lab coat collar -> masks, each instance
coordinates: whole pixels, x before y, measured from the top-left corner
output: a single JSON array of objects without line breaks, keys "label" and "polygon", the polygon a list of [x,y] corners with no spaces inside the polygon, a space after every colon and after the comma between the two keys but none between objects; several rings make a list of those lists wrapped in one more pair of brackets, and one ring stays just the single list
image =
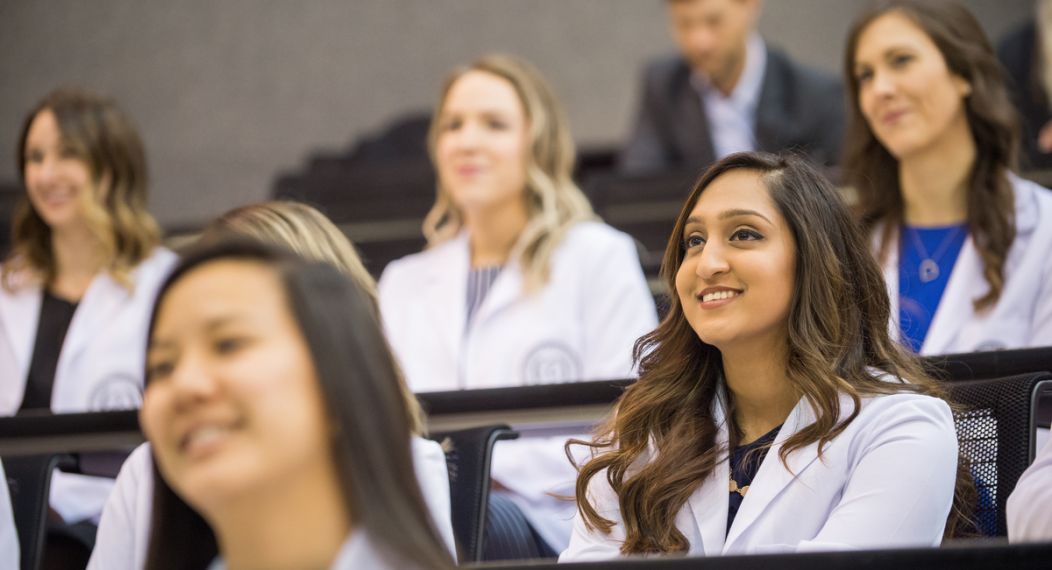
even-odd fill
[{"label": "lab coat collar", "polygon": [[451,240],[436,247],[432,252],[438,263],[430,263],[425,266],[428,274],[420,276],[426,302],[423,309],[433,322],[434,329],[438,331],[439,342],[445,343],[448,354],[460,354],[466,323],[466,288],[470,261],[467,236],[464,231]]},{"label": "lab coat collar", "polygon": [[[12,348],[19,382],[28,375],[29,368],[42,300],[42,289],[38,284],[22,283],[15,283],[15,290],[0,290],[0,334],[6,335]],[[6,377],[8,371],[4,371],[4,381],[16,381]]]},{"label": "lab coat collar", "polygon": [[[786,440],[801,430],[815,422],[816,416],[811,405],[805,398],[801,398],[784,422],[774,442],[769,449],[756,475],[728,533],[722,549],[725,554],[763,514],[769,504],[779,496],[795,480],[817,460],[819,443],[815,442],[790,452],[783,466],[780,454]],[[840,397],[841,417],[849,415],[854,405],[849,398]],[[722,481],[723,504],[729,503],[726,477]],[[835,440],[825,444],[824,452],[836,444]],[[719,522],[726,525],[726,515]]]},{"label": "lab coat collar", "polygon": [[130,299],[133,292],[117,281],[107,272],[103,271],[95,276],[78,305],[68,329],[67,337],[63,345],[60,357],[61,361],[69,361],[77,356],[96,335],[105,330],[107,324]]},{"label": "lab coat collar", "polygon": [[[974,243],[973,236],[969,234],[962,247],[943,294],[929,327],[929,331],[920,349],[920,354],[924,355],[948,353],[961,328],[975,316],[973,311],[960,309],[969,306],[985,288],[986,279],[983,274],[983,265]],[[1038,208],[1034,185],[1010,173],[1009,178],[1013,190],[1016,231],[1016,240],[1028,240],[1036,228],[1038,221]],[[893,236],[886,274],[891,299],[892,319],[895,323],[896,337],[902,333],[898,332],[899,303],[898,294],[898,238]],[[976,289],[976,284],[983,284],[980,288]]]},{"label": "lab coat collar", "polygon": [[729,467],[726,455],[728,447],[728,431],[726,423],[726,394],[722,381],[717,390],[717,396],[712,409],[714,421],[717,427],[716,442],[717,449],[724,455],[695,492],[690,495],[687,502],[701,538],[702,552],[693,552],[690,554],[703,554],[708,557],[722,554],[727,530],[726,523],[729,505],[728,493]]}]

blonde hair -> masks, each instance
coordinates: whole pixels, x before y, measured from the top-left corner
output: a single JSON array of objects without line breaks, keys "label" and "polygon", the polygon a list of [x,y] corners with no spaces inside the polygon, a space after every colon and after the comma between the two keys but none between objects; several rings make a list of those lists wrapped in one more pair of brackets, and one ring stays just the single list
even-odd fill
[{"label": "blonde hair", "polygon": [[290,201],[272,201],[235,208],[227,212],[208,225],[202,237],[208,240],[220,234],[233,233],[250,237],[267,243],[281,245],[306,258],[332,264],[346,274],[376,303],[377,297],[376,283],[363,264],[353,245],[337,226],[317,209],[302,203]]},{"label": "blonde hair", "polygon": [[[433,116],[428,137],[429,151],[432,161],[437,163],[435,149],[440,133],[441,112],[452,85],[467,72],[480,71],[494,75],[510,83],[524,107],[529,131],[529,153],[526,169],[526,190],[529,221],[517,240],[513,253],[520,261],[528,290],[544,284],[548,280],[550,258],[568,229],[575,223],[596,218],[589,202],[572,178],[575,155],[574,144],[567,120],[552,90],[537,70],[524,60],[509,55],[494,54],[483,57],[468,66],[455,69],[446,80]],[[463,216],[439,180],[436,201],[424,220],[423,232],[431,248],[456,236],[464,226]]]},{"label": "blonde hair", "polygon": [[[160,229],[147,210],[147,171],[145,154],[141,140],[134,126],[111,99],[79,89],[61,89],[52,92],[42,99],[26,116],[18,143],[18,168],[24,185],[27,137],[32,122],[41,112],[50,111],[54,115],[64,144],[88,166],[92,181],[97,185],[95,194],[83,196],[85,223],[97,242],[105,262],[104,269],[129,290],[132,286],[131,273],[160,244]],[[34,272],[47,283],[54,279],[58,269],[52,248],[51,229],[26,199],[22,199],[14,217],[12,251],[0,272],[0,281],[8,290],[16,286],[14,277],[27,270]]]},{"label": "blonde hair", "polygon": [[[286,248],[307,259],[330,264],[349,277],[354,284],[369,297],[372,309],[379,318],[376,283],[364,266],[352,243],[325,215],[309,205],[291,201],[271,201],[236,208],[227,212],[209,224],[202,233],[201,242],[214,242],[231,235],[244,236],[261,242]],[[403,374],[399,371],[397,382],[409,411],[411,433],[426,434],[426,424],[420,404],[405,382]]]}]

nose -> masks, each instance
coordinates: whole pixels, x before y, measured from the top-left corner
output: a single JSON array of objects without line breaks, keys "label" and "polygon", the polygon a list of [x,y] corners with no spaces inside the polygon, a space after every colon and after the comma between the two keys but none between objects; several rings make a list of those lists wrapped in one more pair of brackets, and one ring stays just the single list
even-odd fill
[{"label": "nose", "polygon": [[57,173],[57,166],[54,160],[49,157],[45,157],[34,163],[30,163],[26,170],[26,177],[27,181],[30,179],[39,184],[49,184],[55,180]]},{"label": "nose", "polygon": [[895,92],[896,86],[894,80],[889,73],[881,70],[874,70],[871,82],[871,88],[874,95],[883,98],[890,96]]},{"label": "nose", "polygon": [[453,135],[453,141],[455,149],[459,151],[472,151],[478,148],[480,143],[482,134],[481,129],[475,121],[467,121]]},{"label": "nose", "polygon": [[725,248],[719,242],[713,241],[706,244],[700,253],[696,268],[696,274],[701,278],[705,280],[709,280],[725,273],[730,269],[726,254]]},{"label": "nose", "polygon": [[195,354],[183,354],[180,358],[168,380],[173,391],[174,399],[177,408],[184,408],[210,399],[218,393],[218,384],[206,361]]}]

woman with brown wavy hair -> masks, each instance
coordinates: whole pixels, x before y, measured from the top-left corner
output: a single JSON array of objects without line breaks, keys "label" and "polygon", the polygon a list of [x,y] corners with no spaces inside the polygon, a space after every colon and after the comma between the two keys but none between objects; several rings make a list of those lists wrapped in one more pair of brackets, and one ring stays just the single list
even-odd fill
[{"label": "woman with brown wavy hair", "polygon": [[[137,408],[141,403],[146,327],[155,292],[175,261],[175,255],[160,246],[160,231],[147,210],[147,177],[145,153],[137,130],[112,100],[81,90],[56,90],[45,97],[28,113],[19,139],[17,160],[26,195],[14,219],[13,250],[0,272],[0,414],[88,411]],[[98,515],[113,481],[57,473],[52,483],[52,505],[66,522],[75,522]]]},{"label": "woman with brown wavy hair", "polygon": [[914,359],[888,335],[888,300],[881,274],[859,229],[829,183],[802,159],[742,152],[716,163],[697,183],[677,219],[661,271],[672,294],[669,311],[656,330],[639,340],[640,379],[626,391],[592,443],[593,457],[579,469],[574,535],[562,561],[610,558],[621,555],[673,553],[703,555],[747,552],[940,544],[953,501],[958,451],[951,409]]},{"label": "woman with brown wavy hair", "polygon": [[922,355],[1052,345],[1052,264],[1047,256],[1052,247],[1052,194],[1040,186],[1018,178],[1010,170],[1017,152],[1017,121],[997,59],[976,18],[958,3],[946,1],[885,0],[859,18],[849,36],[845,64],[851,112],[844,165],[847,181],[859,191],[862,217],[883,268],[892,303],[892,316],[905,344]]}]

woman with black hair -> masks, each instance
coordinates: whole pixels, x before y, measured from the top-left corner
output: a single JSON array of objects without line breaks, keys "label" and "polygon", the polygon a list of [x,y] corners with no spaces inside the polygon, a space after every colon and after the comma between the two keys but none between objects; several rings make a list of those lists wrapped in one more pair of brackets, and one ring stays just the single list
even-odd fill
[{"label": "woman with black hair", "polygon": [[411,412],[398,382],[398,371],[382,333],[373,301],[331,265],[310,262],[254,242],[221,242],[188,254],[162,287],[151,323],[147,352],[147,382],[140,422],[154,450],[157,473],[147,568],[204,568],[218,555],[230,568],[443,568],[453,565],[429,516],[413,472],[410,445]]}]

